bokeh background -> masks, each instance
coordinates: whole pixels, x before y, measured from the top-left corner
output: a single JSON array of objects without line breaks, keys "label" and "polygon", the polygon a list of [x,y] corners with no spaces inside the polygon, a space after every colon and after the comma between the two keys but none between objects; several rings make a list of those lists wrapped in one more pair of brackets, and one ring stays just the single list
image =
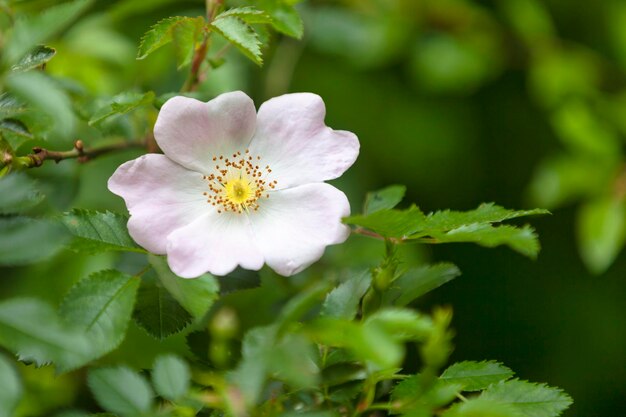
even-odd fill
[{"label": "bokeh background", "polygon": [[[470,209],[487,200],[512,208],[548,207],[554,215],[531,219],[540,236],[543,248],[537,261],[531,261],[505,248],[490,249],[460,244],[406,249],[407,263],[430,259],[455,262],[464,276],[433,292],[419,307],[447,304],[454,306],[456,335],[453,360],[497,359],[515,370],[520,378],[563,387],[576,401],[566,416],[626,416],[626,255],[619,255],[623,240],[623,144],[626,137],[626,2],[618,0],[475,0],[347,0],[339,1],[305,1],[300,4],[305,23],[304,40],[274,38],[261,69],[231,50],[224,65],[210,72],[199,93],[207,99],[221,92],[242,89],[252,96],[258,104],[272,96],[294,91],[310,91],[322,95],[327,105],[329,126],[356,132],[361,141],[362,152],[354,168],[338,182],[357,211],[366,191],[392,184],[404,184],[409,188],[405,203],[414,202],[425,211],[448,208]],[[142,61],[135,61],[137,42],[148,27],[161,18],[173,15],[201,15],[204,5],[201,1],[126,0],[101,2],[53,43],[58,54],[48,67],[49,73],[74,79],[91,94],[106,96],[130,89],[151,89],[162,95],[179,89],[187,73],[176,71],[169,46]],[[116,166],[138,154],[129,152],[101,158],[84,165],[71,161],[39,168],[35,174],[50,191],[51,203],[62,210],[72,207],[124,210],[122,201],[106,191],[106,181]],[[121,262],[112,253],[85,258],[63,252],[48,262],[28,267],[0,270],[2,298],[33,293],[57,303],[73,282],[90,272]],[[355,235],[347,244],[328,252],[326,262],[348,262],[346,256],[366,265],[370,254],[383,248]],[[50,378],[43,389],[51,402],[59,401],[75,381],[67,379],[65,388]],[[117,134],[133,135],[131,124],[117,123]],[[50,1],[34,1],[27,7],[45,9]],[[87,142],[99,133],[84,130],[81,137]]]}]

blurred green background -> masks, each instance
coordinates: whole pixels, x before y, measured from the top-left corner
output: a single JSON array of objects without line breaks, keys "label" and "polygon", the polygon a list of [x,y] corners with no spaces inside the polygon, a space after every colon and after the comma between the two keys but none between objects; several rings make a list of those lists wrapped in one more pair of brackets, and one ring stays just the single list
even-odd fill
[{"label": "blurred green background", "polygon": [[[462,244],[410,249],[413,258],[456,262],[464,276],[434,292],[420,309],[448,303],[454,307],[457,333],[453,360],[497,359],[513,368],[521,379],[546,382],[564,388],[576,401],[566,416],[618,416],[626,413],[626,256],[619,255],[624,237],[623,143],[626,138],[626,1],[534,0],[346,0],[342,1],[305,1],[299,5],[306,25],[303,41],[276,38],[265,52],[265,66],[258,68],[231,50],[224,65],[211,71],[200,92],[207,99],[220,92],[241,89],[252,95],[258,105],[267,98],[287,92],[310,91],[322,95],[328,108],[327,125],[356,132],[361,141],[361,154],[354,168],[337,183],[348,195],[356,211],[366,191],[396,183],[408,185],[407,202],[414,202],[425,211],[447,208],[468,210],[487,200],[512,208],[549,207],[554,215],[533,219],[544,249],[535,263],[504,248],[488,249]],[[53,44],[58,54],[48,67],[49,73],[73,79],[90,94],[109,96],[131,88],[165,93],[178,91],[187,73],[176,71],[169,46],[142,61],[134,60],[139,38],[158,19],[173,15],[202,15],[203,3],[199,1],[101,1]],[[47,165],[34,172],[48,188],[52,204],[61,209],[72,207],[125,210],[122,201],[106,191],[106,180],[120,163],[138,155],[130,151],[81,165],[73,161]],[[112,253],[79,260],[64,251],[52,261],[35,266],[2,270],[2,297],[34,293],[57,303],[71,283],[90,272],[121,262]],[[367,262],[367,250],[383,250],[355,235],[344,247],[331,250],[326,259],[336,260],[347,254]],[[123,119],[110,127],[115,134],[131,136],[135,133],[129,120]],[[101,135],[92,128],[79,132],[87,143]],[[26,8],[43,9],[51,2],[33,1]]]}]

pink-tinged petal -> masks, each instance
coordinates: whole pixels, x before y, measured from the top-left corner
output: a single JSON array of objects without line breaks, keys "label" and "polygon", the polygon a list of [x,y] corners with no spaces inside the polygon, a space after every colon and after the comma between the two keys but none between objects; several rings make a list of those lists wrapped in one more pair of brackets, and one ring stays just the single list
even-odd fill
[{"label": "pink-tinged petal", "polygon": [[259,250],[254,243],[250,221],[247,216],[236,213],[223,213],[211,212],[201,217],[170,234],[167,239],[167,257],[171,270],[183,278],[194,278],[208,272],[217,275],[225,275],[231,272],[239,265],[245,269],[258,270],[263,266],[263,258]]},{"label": "pink-tinged petal", "polygon": [[359,152],[359,140],[352,132],[333,130],[325,125],[324,120],[326,111],[323,100],[317,95],[310,93],[295,93],[273,98],[262,104],[257,114],[257,129],[249,149],[253,155],[261,155],[263,164],[268,163],[278,181],[278,189],[314,182],[320,182],[340,177],[355,161]]},{"label": "pink-tinged petal", "polygon": [[172,161],[164,155],[148,154],[122,164],[114,173],[108,181],[109,190],[123,198],[131,215],[128,225],[129,233],[138,244],[151,252],[158,254],[166,254],[166,236],[175,230],[191,222],[206,212],[214,210],[207,202],[203,193],[206,189],[206,183],[202,178],[202,174],[188,170]]},{"label": "pink-tinged petal", "polygon": [[227,158],[235,152],[245,149],[254,134],[256,121],[256,110],[253,102],[244,92],[237,91],[220,95],[206,103],[194,99],[181,96],[172,97],[161,107],[154,129],[155,138],[159,146],[168,157],[189,169],[204,173],[216,164],[211,159],[222,155]]},{"label": "pink-tinged petal", "polygon": [[251,220],[257,247],[262,251],[266,263],[279,274],[289,276],[301,271],[319,259],[322,255],[326,246],[344,242],[350,234],[349,228],[341,223],[341,218],[350,215],[349,203],[344,193],[327,183],[313,183],[274,192],[268,199],[262,202],[258,211],[251,215]]}]

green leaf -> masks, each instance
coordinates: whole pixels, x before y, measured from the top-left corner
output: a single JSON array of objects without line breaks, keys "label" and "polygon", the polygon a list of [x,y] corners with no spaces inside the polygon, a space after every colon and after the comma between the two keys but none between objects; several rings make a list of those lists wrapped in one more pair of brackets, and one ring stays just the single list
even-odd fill
[{"label": "green leaf", "polygon": [[298,12],[292,5],[280,0],[265,0],[261,2],[261,7],[272,17],[272,25],[276,31],[297,39],[301,39],[303,35],[304,27],[302,20]]},{"label": "green leaf", "polygon": [[451,383],[461,385],[464,391],[479,391],[484,389],[491,385],[510,378],[515,374],[509,368],[496,361],[485,361],[479,362],[469,361],[465,361],[454,364],[446,369],[440,377],[440,380]]},{"label": "green leaf", "polygon": [[375,327],[384,331],[392,339],[398,341],[406,341],[410,340],[421,341],[430,336],[433,330],[433,325],[431,320],[427,317],[421,315],[412,310],[406,309],[388,309],[380,309],[368,317],[364,324],[367,327]]},{"label": "green leaf", "polygon": [[204,25],[204,20],[201,16],[196,18],[188,18],[174,24],[172,28],[172,36],[174,47],[174,51],[178,69],[182,68],[190,63],[194,54],[196,44],[203,31]]},{"label": "green leaf", "polygon": [[359,306],[361,298],[365,295],[370,286],[372,278],[369,272],[355,274],[330,292],[327,296],[322,307],[321,315],[351,320],[356,316]]},{"label": "green leaf", "polygon": [[53,221],[42,219],[35,219],[24,217],[10,217],[4,218],[0,217],[0,265],[25,265],[34,263],[50,257],[57,253],[62,247],[66,240],[67,235],[63,227]]},{"label": "green leaf", "polygon": [[492,385],[481,394],[479,398],[506,404],[513,405],[524,417],[557,417],[572,404],[571,398],[560,389],[541,384],[518,380],[512,380]]},{"label": "green leaf", "polygon": [[62,222],[74,237],[71,247],[73,250],[88,253],[95,253],[105,251],[128,251],[145,253],[145,251],[136,245],[128,233],[126,224],[128,220],[127,216],[115,213],[80,209],[75,209],[70,212],[63,215]]},{"label": "green leaf", "polygon": [[391,394],[391,400],[395,407],[405,415],[410,416],[432,415],[435,414],[435,410],[440,409],[455,399],[460,390],[460,386],[452,384],[445,384],[427,377],[422,374],[413,375],[396,385]]},{"label": "green leaf", "polygon": [[71,136],[73,132],[75,124],[75,119],[70,100],[67,94],[56,81],[40,71],[32,71],[28,72],[15,72],[6,77],[6,83],[8,88],[13,94],[31,107],[47,116],[47,120],[50,125],[49,129],[52,134],[64,139]]},{"label": "green leaf", "polygon": [[216,16],[216,19],[219,19],[231,16],[232,17],[236,17],[242,20],[248,24],[265,24],[273,22],[272,18],[264,11],[258,9],[254,7],[247,6],[243,7],[232,8],[221,13]]},{"label": "green leaf", "polygon": [[455,265],[448,263],[442,263],[434,265],[427,265],[411,269],[392,282],[391,286],[383,293],[383,303],[387,305],[402,306],[407,305],[416,299],[459,276],[461,272]]},{"label": "green leaf", "polygon": [[119,367],[94,369],[90,370],[88,377],[88,384],[96,400],[101,407],[108,411],[126,416],[130,416],[149,412],[153,404],[153,393],[148,383],[145,378],[126,367],[120,366]]},{"label": "green leaf", "polygon": [[16,64],[11,67],[12,71],[16,72],[20,72],[29,70],[43,65],[52,59],[56,53],[56,49],[42,45],[38,45],[30,51]]},{"label": "green leaf", "polygon": [[160,340],[162,340],[169,336],[182,330],[192,322],[192,317],[171,295],[154,276],[154,274],[150,272],[144,275],[138,293],[135,311],[133,316],[136,322],[152,336]]},{"label": "green leaf", "polygon": [[596,274],[602,274],[611,265],[622,249],[626,236],[626,211],[623,201],[610,197],[605,197],[587,203],[582,206],[578,214],[578,241],[579,251],[585,264],[590,271]]},{"label": "green leaf", "polygon": [[128,113],[137,108],[144,105],[148,105],[153,103],[155,98],[154,92],[150,91],[145,93],[127,92],[122,93],[115,96],[95,112],[88,123],[92,126],[101,124],[105,120]]},{"label": "green leaf", "polygon": [[256,33],[251,27],[238,17],[232,16],[228,16],[214,20],[211,24],[211,28],[228,40],[246,56],[258,65],[262,64],[261,48],[261,43]]},{"label": "green leaf", "polygon": [[176,276],[170,269],[164,257],[153,255],[149,255],[149,259],[161,283],[172,296],[183,307],[196,318],[202,318],[214,303],[218,297],[219,291],[219,285],[215,277],[209,274],[205,274],[197,278],[191,279],[186,279]]},{"label": "green leaf", "polygon": [[28,139],[33,139],[33,135],[30,132],[27,126],[20,120],[11,118],[0,120],[0,131],[8,132],[15,135]]},{"label": "green leaf", "polygon": [[158,394],[164,398],[172,401],[176,401],[186,395],[190,387],[190,380],[191,376],[189,367],[186,362],[177,356],[173,355],[162,355],[157,358],[155,362],[152,374],[152,378],[154,386]]},{"label": "green leaf", "polygon": [[357,215],[344,218],[343,222],[347,224],[367,228],[384,237],[391,238],[404,238],[416,232],[423,224],[426,218],[419,208],[413,206],[406,210],[383,209],[372,213],[368,215]]},{"label": "green leaf", "polygon": [[89,360],[91,346],[85,335],[68,328],[61,321],[51,306],[39,300],[26,298],[14,298],[0,303],[0,344],[18,355],[21,360],[32,361],[39,365],[43,365],[51,362],[55,363],[60,370],[70,370]]},{"label": "green leaf", "polygon": [[131,317],[140,280],[135,277],[113,270],[105,270],[90,275],[73,286],[60,305],[59,313],[66,322],[85,334],[91,342],[93,358],[99,357],[117,348],[123,340]]},{"label": "green leaf", "polygon": [[366,215],[385,209],[391,209],[401,202],[406,192],[406,186],[402,185],[393,185],[377,191],[367,193],[364,205],[363,213]]},{"label": "green leaf", "polygon": [[0,116],[4,117],[8,117],[23,113],[26,109],[23,103],[22,103],[14,97],[6,93],[2,93],[0,96]]},{"label": "green leaf", "polygon": [[[193,50],[194,44],[204,25],[204,20],[200,17],[195,18],[180,16],[174,16],[162,20],[151,27],[143,36],[141,40],[138,52],[137,59],[141,60],[147,57],[151,53],[175,39],[175,31],[179,31],[177,36],[179,43],[176,48],[178,50],[177,55],[186,56]],[[185,43],[181,43],[184,39]]]},{"label": "green leaf", "polygon": [[6,53],[4,57],[8,63],[14,63],[24,56],[29,50],[60,32],[88,8],[94,2],[91,0],[76,0],[49,7],[43,11],[32,15],[19,17],[16,21],[12,34],[5,48]]},{"label": "green leaf", "polygon": [[471,398],[466,401],[455,404],[447,410],[443,411],[442,417],[523,417],[523,415],[515,408],[509,404],[502,403],[480,398]]},{"label": "green leaf", "polygon": [[2,197],[0,200],[0,214],[5,214],[16,213],[33,207],[40,203],[44,197],[36,188],[37,182],[24,173],[19,172],[15,172],[0,178],[0,194]]},{"label": "green leaf", "polygon": [[19,374],[11,362],[4,355],[0,355],[0,387],[3,387],[0,390],[0,417],[11,417],[15,415],[14,411],[21,399],[23,390]]}]

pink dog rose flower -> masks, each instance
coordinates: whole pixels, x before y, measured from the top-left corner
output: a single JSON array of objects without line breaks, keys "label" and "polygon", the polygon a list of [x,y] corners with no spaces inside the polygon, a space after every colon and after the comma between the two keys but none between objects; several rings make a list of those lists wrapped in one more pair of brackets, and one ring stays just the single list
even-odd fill
[{"label": "pink dog rose flower", "polygon": [[128,224],[129,232],[136,242],[151,252],[165,255],[173,272],[182,277],[193,278],[208,272],[217,275],[227,275],[238,266],[257,271],[265,263],[278,273],[287,276],[295,274],[318,260],[327,246],[344,242],[349,234],[349,228],[341,223],[341,218],[350,214],[350,206],[344,193],[324,182],[341,176],[356,160],[360,143],[352,132],[332,130],[324,124],[325,106],[321,97],[310,93],[288,94],[265,101],[257,113],[253,101],[240,91],[223,94],[206,103],[180,96],[168,100],[161,109],[154,130],[155,139],[165,154],[147,154],[120,166],[108,181],[109,189],[124,199],[131,216]]}]

